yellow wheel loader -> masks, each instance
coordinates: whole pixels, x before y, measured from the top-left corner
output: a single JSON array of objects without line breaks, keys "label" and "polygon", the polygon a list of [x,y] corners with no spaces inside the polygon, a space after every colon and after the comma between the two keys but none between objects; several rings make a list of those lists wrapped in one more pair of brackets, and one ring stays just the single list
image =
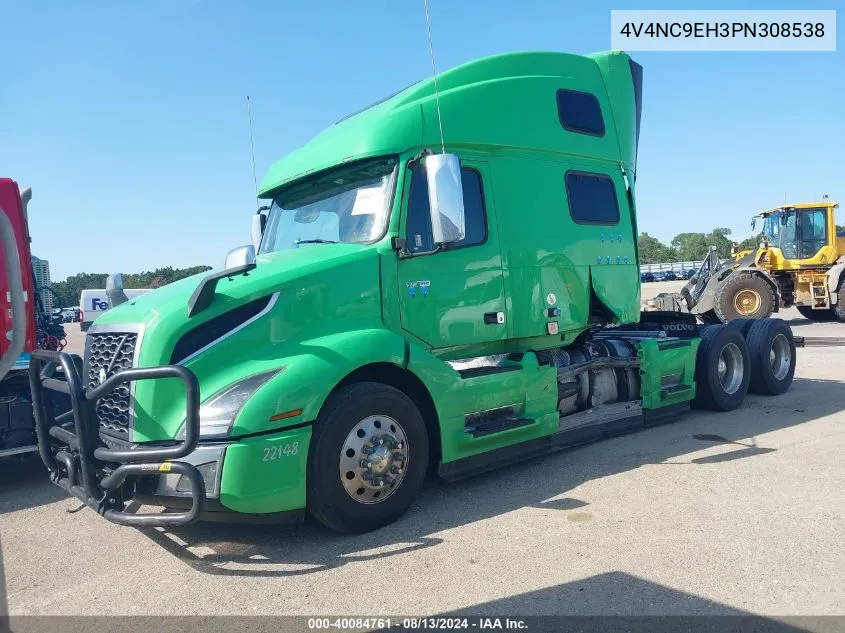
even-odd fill
[{"label": "yellow wheel loader", "polygon": [[680,295],[661,294],[648,305],[647,309],[680,310],[698,315],[705,321],[726,322],[741,318],[757,319],[767,317],[780,309],[795,306],[804,317],[813,320],[837,320],[845,323],[845,286],[845,236],[837,236],[834,212],[839,204],[826,199],[820,202],[788,205],[761,212],[752,221],[753,230],[762,221],[760,243],[756,249],[735,252],[730,259],[721,260],[713,247],[699,270],[682,289]]}]

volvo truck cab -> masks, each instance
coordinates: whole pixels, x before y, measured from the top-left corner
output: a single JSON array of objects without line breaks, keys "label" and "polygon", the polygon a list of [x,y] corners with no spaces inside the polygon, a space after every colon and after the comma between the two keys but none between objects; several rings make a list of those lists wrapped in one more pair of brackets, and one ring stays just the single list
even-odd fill
[{"label": "volvo truck cab", "polygon": [[[641,114],[642,67],[619,51],[582,56],[559,53],[514,53],[475,60],[417,84],[336,123],[270,168],[259,189],[263,211],[252,219],[253,243],[232,251],[222,269],[171,284],[106,311],[89,329],[84,357],[42,352],[30,364],[42,457],[55,482],[112,522],[130,525],[184,525],[201,518],[298,520],[307,512],[334,529],[354,533],[374,529],[398,519],[414,500],[427,473],[455,480],[552,451],[675,419],[693,404],[720,410],[738,408],[748,390],[778,395],[790,386],[796,362],[790,327],[773,318],[760,321],[745,338],[739,329],[719,326],[700,330],[690,315],[640,313],[635,183]],[[52,417],[39,400],[51,389],[68,391],[75,404],[70,412]],[[131,513],[130,501],[162,506],[166,512]]]}]

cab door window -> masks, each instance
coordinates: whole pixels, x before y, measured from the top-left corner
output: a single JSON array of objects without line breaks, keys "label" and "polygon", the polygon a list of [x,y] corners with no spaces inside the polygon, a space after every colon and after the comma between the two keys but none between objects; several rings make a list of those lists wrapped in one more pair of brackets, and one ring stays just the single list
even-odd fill
[{"label": "cab door window", "polygon": [[801,253],[800,257],[804,259],[813,257],[818,251],[826,245],[827,241],[827,237],[826,214],[824,209],[809,209],[802,212],[801,223]]},{"label": "cab door window", "polygon": [[[413,254],[420,254],[435,250],[429,208],[427,176],[424,167],[418,164],[412,168],[411,180],[407,210],[406,231],[406,247]],[[462,168],[462,179],[465,214],[465,237],[461,241],[448,243],[449,249],[465,247],[485,243],[487,235],[487,227],[481,176],[479,172],[470,168]],[[441,222],[447,236],[451,233],[457,236],[457,228],[441,213]]]}]

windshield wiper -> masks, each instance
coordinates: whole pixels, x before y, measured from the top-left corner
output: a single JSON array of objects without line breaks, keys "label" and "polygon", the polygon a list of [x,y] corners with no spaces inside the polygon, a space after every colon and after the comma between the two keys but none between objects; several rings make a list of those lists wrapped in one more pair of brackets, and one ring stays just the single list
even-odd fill
[{"label": "windshield wiper", "polygon": [[298,239],[294,241],[296,245],[303,244],[334,244],[338,243],[338,241],[322,239],[316,238],[318,239],[308,239],[302,240]]}]

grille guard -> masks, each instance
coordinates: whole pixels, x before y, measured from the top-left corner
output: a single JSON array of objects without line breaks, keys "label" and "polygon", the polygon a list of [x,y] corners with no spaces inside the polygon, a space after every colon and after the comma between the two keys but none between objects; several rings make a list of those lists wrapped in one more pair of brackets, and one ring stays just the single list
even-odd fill
[{"label": "grille guard", "polygon": [[[195,522],[202,512],[206,493],[204,480],[195,466],[177,460],[189,454],[196,448],[199,438],[199,386],[195,375],[189,369],[174,365],[120,370],[96,387],[85,389],[81,378],[82,360],[78,355],[37,349],[31,353],[29,373],[39,452],[53,482],[69,492],[111,522],[122,525],[158,527],[185,525]],[[124,449],[108,448],[101,439],[96,409],[97,401],[111,393],[123,383],[162,378],[179,378],[186,386],[186,439],[173,445]],[[191,506],[185,513],[137,514],[125,511],[122,486],[128,477],[143,477],[170,473],[181,474],[191,482]],[[45,390],[57,391],[70,396],[72,409],[56,416],[48,405]],[[56,376],[58,367],[62,369],[63,379]]]}]

